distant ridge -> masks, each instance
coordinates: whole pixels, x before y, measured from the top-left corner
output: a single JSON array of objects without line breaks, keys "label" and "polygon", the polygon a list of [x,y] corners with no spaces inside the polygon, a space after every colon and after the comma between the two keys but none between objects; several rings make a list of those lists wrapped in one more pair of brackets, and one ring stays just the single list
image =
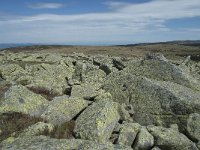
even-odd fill
[{"label": "distant ridge", "polygon": [[139,43],[133,44],[119,45],[115,45],[118,46],[128,46],[126,47],[133,46],[144,46],[149,45],[164,44],[175,44],[189,46],[195,46],[200,47],[200,40],[178,40],[176,41],[159,42],[147,43]]}]

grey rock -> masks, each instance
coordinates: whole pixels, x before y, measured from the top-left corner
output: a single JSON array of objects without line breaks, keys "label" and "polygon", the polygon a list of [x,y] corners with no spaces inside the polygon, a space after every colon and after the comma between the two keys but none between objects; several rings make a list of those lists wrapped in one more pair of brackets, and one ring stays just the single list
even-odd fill
[{"label": "grey rock", "polygon": [[39,149],[44,150],[48,149],[49,150],[70,150],[74,149],[89,150],[95,150],[93,149],[100,150],[109,149],[114,150],[114,145],[108,142],[100,143],[93,141],[84,140],[78,139],[55,139],[44,136],[29,136],[31,137],[17,138],[9,138],[5,140],[1,143],[0,144],[1,149],[10,150],[27,150],[25,149],[34,150]]},{"label": "grey rock", "polygon": [[122,124],[122,127],[121,127],[119,136],[118,141],[119,144],[122,145],[132,146],[133,143],[137,135],[141,128],[141,126],[137,123],[126,123]]},{"label": "grey rock", "polygon": [[47,108],[41,116],[42,118],[51,123],[54,125],[61,125],[62,123],[70,121],[72,119],[78,114],[85,108],[88,106],[89,102],[81,98],[70,98],[66,96],[59,96],[61,97],[56,97],[50,102],[49,103]]},{"label": "grey rock", "polygon": [[125,103],[127,105],[132,105],[134,112],[133,119],[142,125],[155,124],[165,125],[169,125],[175,123],[181,123],[186,120],[187,116],[191,113],[196,112],[200,112],[200,94],[199,92],[174,83],[168,82],[164,82],[153,80],[148,79],[144,77],[140,77],[124,73],[125,72],[118,72],[120,73],[110,74],[107,78],[103,87],[105,91],[111,93],[113,100],[121,104]]},{"label": "grey rock", "polygon": [[30,91],[25,87],[21,85],[13,85],[15,86],[11,86],[9,90],[4,94],[4,98],[1,100],[0,107],[0,114],[4,113],[17,112],[30,115],[31,116],[40,116],[48,105],[48,101],[43,97]]},{"label": "grey rock", "polygon": [[198,150],[198,149],[192,141],[188,139],[185,135],[171,128],[166,128],[158,126],[148,126],[147,128],[150,133],[154,136],[155,140],[155,145],[162,149],[166,149],[183,150]]},{"label": "grey rock", "polygon": [[157,59],[147,59],[139,61],[134,61],[127,66],[124,70],[125,72],[138,76],[143,76],[152,79],[163,81],[168,81],[176,83],[193,89],[196,90],[200,90],[200,83],[194,78],[189,74],[179,67],[166,61],[161,60],[156,58]]},{"label": "grey rock", "polygon": [[98,141],[105,141],[109,139],[115,126],[119,119],[119,116],[117,110],[117,104],[113,102],[109,102],[101,101],[102,102],[94,103],[81,113],[79,117],[77,118],[75,127],[74,132],[76,133],[76,137],[83,139],[93,140]]},{"label": "grey rock", "polygon": [[89,100],[97,96],[98,94],[99,87],[95,84],[83,84],[79,85],[74,85],[72,88],[71,93],[71,97],[81,97],[85,99]]},{"label": "grey rock", "polygon": [[200,114],[196,113],[192,113],[194,114],[190,114],[188,119],[187,120],[187,133],[189,134],[190,138],[195,140],[196,141],[200,141]]},{"label": "grey rock", "polygon": [[136,140],[133,147],[135,150],[146,150],[151,148],[154,144],[154,137],[149,133],[145,127],[142,127],[139,132],[136,138]]},{"label": "grey rock", "polygon": [[158,147],[156,146],[151,149],[152,150],[162,150]]},{"label": "grey rock", "polygon": [[18,137],[23,137],[32,136],[36,136],[44,134],[50,134],[52,131],[53,133],[54,127],[52,124],[45,123],[43,122],[39,122],[30,126],[26,129],[25,129],[20,133]]}]

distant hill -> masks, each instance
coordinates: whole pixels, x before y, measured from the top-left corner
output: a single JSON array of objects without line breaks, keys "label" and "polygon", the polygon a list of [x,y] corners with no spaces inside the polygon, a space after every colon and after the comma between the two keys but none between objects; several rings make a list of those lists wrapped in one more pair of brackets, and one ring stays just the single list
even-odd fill
[{"label": "distant hill", "polygon": [[30,46],[34,44],[28,43],[16,43],[18,44],[10,43],[3,43],[1,44],[0,42],[0,49],[10,48],[14,47],[27,46],[29,45]]},{"label": "distant hill", "polygon": [[116,45],[119,46],[145,46],[150,45],[165,44],[175,44],[187,46],[195,46],[200,47],[200,40],[186,40],[180,41],[182,40],[178,41],[172,41],[162,42],[148,43],[138,43],[134,44],[120,45]]}]

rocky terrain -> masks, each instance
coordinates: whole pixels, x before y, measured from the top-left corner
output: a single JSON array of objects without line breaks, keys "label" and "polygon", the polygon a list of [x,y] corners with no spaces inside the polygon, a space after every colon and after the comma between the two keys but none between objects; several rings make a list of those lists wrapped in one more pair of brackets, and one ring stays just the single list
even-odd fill
[{"label": "rocky terrain", "polygon": [[176,61],[167,59],[161,54],[150,53],[142,57],[135,58],[100,55],[86,55],[79,53],[68,54],[41,52],[20,52],[16,53],[3,51],[0,54],[0,149],[7,150],[22,150],[26,149],[31,150],[39,149],[44,150],[61,150],[78,149],[92,150],[97,149],[102,150],[106,149],[111,150],[194,150],[200,149],[200,64],[199,60],[193,61],[188,57],[184,60]]}]

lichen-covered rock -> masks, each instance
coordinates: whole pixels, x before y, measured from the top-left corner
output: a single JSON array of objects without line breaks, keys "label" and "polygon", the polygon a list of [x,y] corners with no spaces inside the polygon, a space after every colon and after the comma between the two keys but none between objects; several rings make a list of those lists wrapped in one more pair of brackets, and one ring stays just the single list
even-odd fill
[{"label": "lichen-covered rock", "polygon": [[97,95],[94,99],[95,102],[104,101],[113,101],[112,96],[109,92],[105,92],[104,90],[100,90],[98,96]]},{"label": "lichen-covered rock", "polygon": [[125,123],[123,124],[122,124],[119,135],[118,142],[121,146],[122,145],[132,146],[137,134],[138,134],[139,130],[140,132],[141,126],[137,123]]},{"label": "lichen-covered rock", "polygon": [[82,139],[86,139],[98,141],[106,141],[109,139],[114,128],[119,119],[119,116],[117,111],[117,107],[116,103],[112,102],[100,101],[102,102],[94,103],[81,113],[81,115],[77,118],[75,128],[75,132],[77,137]]},{"label": "lichen-covered rock", "polygon": [[152,150],[162,150],[158,147],[156,146],[151,149]]},{"label": "lichen-covered rock", "polygon": [[13,85],[15,86],[11,86],[9,90],[4,94],[4,98],[0,101],[0,114],[4,113],[8,113],[17,112],[30,115],[31,116],[40,116],[44,110],[47,106],[48,102],[45,98],[40,95],[34,93],[30,91],[25,87],[21,85]]},{"label": "lichen-covered rock", "polygon": [[30,126],[26,129],[21,132],[18,137],[32,136],[36,136],[44,134],[50,134],[52,131],[53,133],[54,127],[52,124],[45,123],[43,122],[39,122]]},{"label": "lichen-covered rock", "polygon": [[135,150],[146,150],[151,148],[154,144],[154,137],[149,133],[145,127],[142,127],[139,132],[137,136],[136,140],[133,147],[134,149]]},{"label": "lichen-covered rock", "polygon": [[85,108],[88,106],[88,102],[85,100],[81,98],[70,98],[66,96],[59,96],[61,97],[56,97],[49,103],[47,108],[41,116],[41,117],[54,125],[59,125],[65,122],[69,121],[75,117],[80,112]]},{"label": "lichen-covered rock", "polygon": [[200,90],[200,83],[195,79],[179,67],[172,64],[167,61],[163,61],[163,58],[160,60],[156,58],[157,59],[148,59],[134,62],[129,64],[124,70],[125,72],[139,76],[144,76],[148,78],[163,81],[168,81],[176,83],[196,90]]},{"label": "lichen-covered rock", "polygon": [[130,150],[130,148],[126,148],[121,146],[117,146],[122,148],[114,148],[116,147],[112,144],[107,142],[101,143],[97,143],[99,142],[85,140],[77,139],[55,139],[44,136],[29,136],[31,137],[13,138],[9,138],[1,143],[0,144],[0,148],[6,150],[26,150],[24,149],[34,150],[39,149],[44,150],[48,149],[49,150],[70,150],[74,149],[79,150],[77,149],[86,150],[103,150],[107,149],[112,150],[117,149]]},{"label": "lichen-covered rock", "polygon": [[54,64],[55,65],[49,64],[44,64],[28,66],[25,68],[33,77],[30,84],[28,85],[27,86],[27,87],[36,89],[38,88],[42,88],[47,90],[52,93],[54,93],[58,95],[62,95],[64,93],[67,86],[67,82],[66,79],[71,78],[74,71],[73,68],[67,66],[66,64],[62,63],[58,65]]},{"label": "lichen-covered rock", "polygon": [[100,87],[96,86],[96,84],[83,84],[79,85],[74,85],[72,88],[71,93],[71,97],[81,97],[85,99],[90,100],[92,98],[93,98],[98,95],[98,92],[99,88]]},{"label": "lichen-covered rock", "polygon": [[134,120],[142,125],[154,124],[167,125],[174,123],[178,123],[183,120],[180,119],[186,119],[187,115],[194,112],[200,112],[200,93],[197,91],[193,91],[193,90],[180,85],[169,82],[164,82],[153,80],[148,79],[144,77],[140,77],[129,74],[123,72],[119,72],[121,73],[117,73],[109,75],[104,85],[104,90],[112,94],[113,100],[121,104],[125,103],[127,105],[131,105],[134,111],[133,118]]},{"label": "lichen-covered rock", "polygon": [[194,143],[190,140],[183,134],[171,128],[166,128],[159,126],[154,126],[152,125],[147,127],[148,131],[154,136],[155,140],[155,145],[162,149],[166,149],[183,150],[198,150],[198,149]]},{"label": "lichen-covered rock", "polygon": [[23,69],[23,68],[16,64],[3,64],[1,65],[0,66],[0,71],[2,78],[8,81],[13,82],[19,78],[20,77],[28,73]]},{"label": "lichen-covered rock", "polygon": [[200,114],[194,113],[192,114],[190,114],[188,119],[187,122],[187,132],[191,138],[195,140],[196,141],[200,141]]}]

